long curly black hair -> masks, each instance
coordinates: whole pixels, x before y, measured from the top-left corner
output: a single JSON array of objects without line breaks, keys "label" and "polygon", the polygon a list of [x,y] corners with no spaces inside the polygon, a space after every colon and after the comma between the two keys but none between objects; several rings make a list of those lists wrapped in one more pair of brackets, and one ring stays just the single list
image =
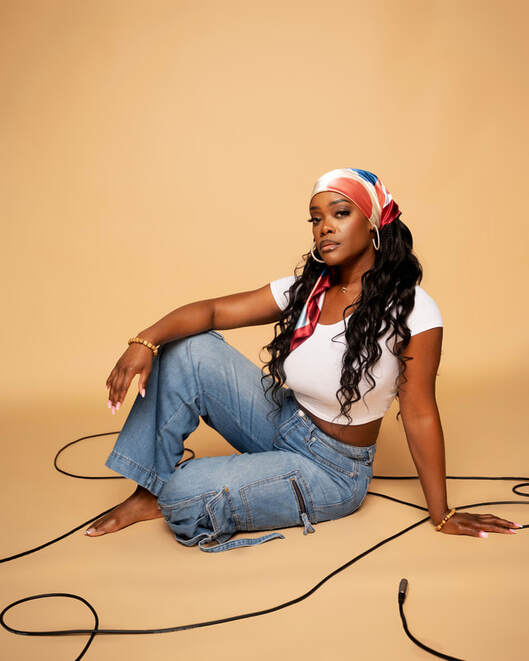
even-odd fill
[{"label": "long curly black hair", "polygon": [[[422,281],[423,270],[418,259],[413,252],[413,240],[411,231],[399,218],[379,229],[380,249],[376,250],[373,267],[365,272],[361,277],[362,291],[356,308],[346,322],[345,336],[347,347],[344,353],[340,386],[336,394],[341,413],[351,423],[352,419],[349,413],[352,404],[360,399],[359,384],[364,374],[370,386],[364,395],[375,387],[375,381],[370,369],[379,359],[383,353],[377,341],[391,329],[385,345],[399,360],[399,371],[396,383],[398,398],[398,388],[406,382],[406,362],[412,358],[403,354],[412,334],[405,321],[415,304],[415,285]],[[305,263],[294,270],[295,280],[289,290],[289,304],[282,312],[279,320],[274,326],[274,339],[262,348],[267,350],[272,358],[261,367],[261,384],[268,382],[264,395],[272,388],[272,398],[278,409],[282,407],[277,393],[286,381],[283,364],[287,356],[296,323],[306,300],[325,265],[314,260],[310,252],[303,255]],[[336,282],[337,267],[329,267],[332,283]],[[352,304],[344,309],[343,318],[347,317]],[[403,344],[396,348],[400,338]],[[395,337],[393,344],[388,341]]]}]

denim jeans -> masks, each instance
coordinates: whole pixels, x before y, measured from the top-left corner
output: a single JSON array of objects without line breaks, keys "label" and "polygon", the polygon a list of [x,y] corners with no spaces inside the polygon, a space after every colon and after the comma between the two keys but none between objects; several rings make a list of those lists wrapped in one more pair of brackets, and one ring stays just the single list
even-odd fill
[{"label": "denim jeans", "polygon": [[[198,545],[202,551],[213,552],[257,544],[285,536],[277,532],[258,537],[228,540],[240,531],[262,531],[303,525],[303,534],[316,532],[312,524],[349,515],[361,506],[373,474],[372,465],[377,445],[354,446],[338,441],[320,430],[299,407],[290,388],[283,387],[278,392],[282,402],[279,411],[261,384],[261,370],[226,341],[221,333],[212,330],[163,344],[153,362],[144,399],[138,394],[105,465],[141,485],[156,496],[162,514],[177,541],[187,546]],[[200,418],[224,437],[237,452],[228,456],[209,456],[181,461],[185,440],[198,426]],[[271,377],[267,375],[265,385],[270,383]]]}]

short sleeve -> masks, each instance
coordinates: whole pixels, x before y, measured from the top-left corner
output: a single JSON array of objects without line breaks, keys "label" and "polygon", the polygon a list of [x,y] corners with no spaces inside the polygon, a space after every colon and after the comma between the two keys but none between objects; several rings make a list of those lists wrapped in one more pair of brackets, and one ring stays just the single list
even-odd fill
[{"label": "short sleeve", "polygon": [[408,316],[407,320],[407,324],[410,330],[412,336],[431,328],[444,326],[440,310],[434,299],[420,286],[416,284],[415,302],[414,307]]},{"label": "short sleeve", "polygon": [[283,310],[287,307],[289,302],[288,291],[294,282],[295,280],[295,276],[291,275],[273,281],[269,283],[272,294],[279,308]]}]

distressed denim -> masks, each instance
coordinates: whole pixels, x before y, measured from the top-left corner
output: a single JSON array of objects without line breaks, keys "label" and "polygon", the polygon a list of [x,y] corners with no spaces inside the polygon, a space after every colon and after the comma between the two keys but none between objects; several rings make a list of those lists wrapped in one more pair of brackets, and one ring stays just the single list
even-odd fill
[{"label": "distressed denim", "polygon": [[[221,333],[212,330],[163,344],[153,362],[144,399],[138,394],[105,465],[141,485],[155,495],[162,514],[177,541],[187,546],[198,545],[201,551],[216,552],[243,546],[251,546],[285,536],[276,532],[253,538],[229,539],[240,531],[267,531],[302,525],[304,534],[316,532],[313,524],[349,515],[361,506],[372,477],[376,444],[364,447],[343,443],[322,432],[299,407],[290,388],[283,387],[278,393],[282,402],[279,410],[261,385],[261,370],[225,340]],[[185,439],[199,426],[200,418],[219,433],[237,452],[227,456],[208,456],[181,461]],[[265,385],[272,380],[268,374]]]}]

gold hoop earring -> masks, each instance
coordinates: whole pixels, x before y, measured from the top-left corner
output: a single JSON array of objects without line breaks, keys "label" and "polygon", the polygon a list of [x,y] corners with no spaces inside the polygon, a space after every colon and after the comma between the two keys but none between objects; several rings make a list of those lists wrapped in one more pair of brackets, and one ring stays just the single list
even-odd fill
[{"label": "gold hoop earring", "polygon": [[374,249],[378,251],[380,248],[380,236],[379,231],[377,226],[373,224],[373,226],[376,231],[378,243],[378,247],[376,244],[374,239],[372,239],[373,245],[374,245]]},{"label": "gold hoop earring", "polygon": [[320,259],[316,258],[313,251],[316,246],[316,242],[314,241],[310,251],[312,256],[314,260],[321,263],[325,263],[325,261]]}]

